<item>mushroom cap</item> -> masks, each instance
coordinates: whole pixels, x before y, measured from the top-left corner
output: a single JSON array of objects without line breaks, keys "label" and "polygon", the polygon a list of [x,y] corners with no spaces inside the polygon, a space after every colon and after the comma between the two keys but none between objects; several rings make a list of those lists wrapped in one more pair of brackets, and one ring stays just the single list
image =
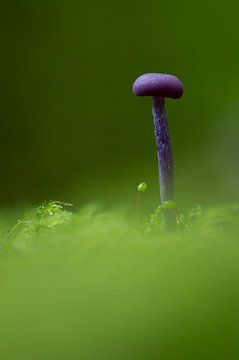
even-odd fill
[{"label": "mushroom cap", "polygon": [[183,86],[180,80],[175,76],[169,74],[151,73],[146,74],[142,75],[136,79],[133,85],[133,93],[137,96],[155,96],[172,98],[177,99],[175,98],[180,98],[183,94]]}]

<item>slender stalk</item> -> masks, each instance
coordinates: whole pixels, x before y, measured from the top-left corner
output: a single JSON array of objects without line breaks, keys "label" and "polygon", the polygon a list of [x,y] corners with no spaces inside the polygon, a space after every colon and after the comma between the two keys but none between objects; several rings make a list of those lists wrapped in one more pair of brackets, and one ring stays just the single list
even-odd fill
[{"label": "slender stalk", "polygon": [[[163,206],[165,202],[170,201],[175,201],[174,186],[174,177],[173,160],[172,149],[167,121],[167,117],[165,107],[165,102],[163,97],[153,96],[153,114],[155,135],[157,148],[158,166],[159,173],[160,191],[161,202]],[[165,231],[172,231],[176,229],[176,214],[175,209],[163,209],[163,213],[165,226]]]},{"label": "slender stalk", "polygon": [[139,220],[139,225],[141,237],[142,240],[143,238],[143,219],[142,215],[141,202],[141,195],[140,197],[141,193],[139,192],[137,192],[137,205]]}]

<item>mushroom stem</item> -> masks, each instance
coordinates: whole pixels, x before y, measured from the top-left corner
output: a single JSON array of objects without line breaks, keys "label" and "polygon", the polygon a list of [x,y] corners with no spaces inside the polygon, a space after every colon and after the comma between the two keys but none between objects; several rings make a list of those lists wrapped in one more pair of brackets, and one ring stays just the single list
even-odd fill
[{"label": "mushroom stem", "polygon": [[[157,148],[158,166],[159,173],[160,191],[161,202],[163,206],[167,201],[175,201],[174,188],[174,176],[173,161],[172,148],[170,139],[165,106],[165,101],[163,97],[153,96],[153,110],[154,128]],[[172,231],[176,229],[176,216],[175,209],[169,209],[163,207],[163,213],[165,228],[166,231]]]}]

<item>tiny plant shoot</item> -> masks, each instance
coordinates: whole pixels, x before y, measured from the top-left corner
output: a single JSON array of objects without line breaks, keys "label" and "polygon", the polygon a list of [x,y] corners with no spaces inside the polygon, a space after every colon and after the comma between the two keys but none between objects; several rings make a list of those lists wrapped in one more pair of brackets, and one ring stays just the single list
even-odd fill
[{"label": "tiny plant shoot", "polygon": [[147,188],[147,184],[144,182],[143,182],[139,184],[137,188],[138,193],[144,193],[145,192]]},{"label": "tiny plant shoot", "polygon": [[143,223],[141,207],[141,194],[145,192],[147,189],[147,183],[145,182],[141,182],[137,187],[137,205],[139,216],[140,230],[142,238],[143,236]]},{"label": "tiny plant shoot", "polygon": [[133,93],[137,96],[152,96],[153,100],[153,116],[157,150],[160,188],[161,205],[163,210],[164,224],[166,231],[172,231],[176,229],[177,221],[176,217],[175,204],[174,181],[174,176],[173,161],[172,148],[170,139],[165,106],[165,97],[176,99],[182,97],[183,93],[183,87],[181,81],[175,76],[166,74],[148,73],[137,78],[133,85]]}]

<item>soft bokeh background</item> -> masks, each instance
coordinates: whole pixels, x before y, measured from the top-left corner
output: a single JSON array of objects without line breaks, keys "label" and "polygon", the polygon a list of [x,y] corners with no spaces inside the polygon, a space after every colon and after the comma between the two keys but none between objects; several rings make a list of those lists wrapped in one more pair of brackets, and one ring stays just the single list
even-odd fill
[{"label": "soft bokeh background", "polygon": [[[0,0],[0,114],[1,124],[0,159],[1,163],[0,190],[0,353],[3,360],[30,359],[148,359],[238,359],[239,312],[238,221],[238,206],[224,207],[224,203],[239,200],[239,142],[239,28],[238,24],[239,2],[235,0],[167,1],[158,0],[84,1],[66,1]],[[198,204],[212,206],[208,213],[204,209],[197,229],[190,223],[187,231],[165,236],[159,232],[140,234],[137,215],[127,204],[135,206],[136,188],[139,182],[146,181],[149,187],[143,198],[143,211],[152,211],[159,201],[156,155],[150,99],[134,97],[130,89],[136,77],[144,72],[164,72],[176,74],[184,82],[185,96],[179,101],[167,101],[169,122],[174,151],[178,205]],[[13,212],[23,200],[36,205],[50,199],[72,202],[81,210],[63,214],[63,219],[73,219],[69,226],[62,221],[61,213],[46,211],[47,216],[39,215],[39,211],[23,216]],[[10,205],[12,218],[5,219],[3,209]],[[92,202],[108,205],[97,208],[85,205]]]},{"label": "soft bokeh background", "polygon": [[83,2],[79,1],[63,1],[1,0],[0,31],[1,55],[0,59],[1,175],[0,203],[15,203],[23,199],[36,202],[54,198],[79,203],[98,200],[106,203],[126,201],[133,201],[137,184],[143,180],[149,183],[148,198],[156,202],[158,198],[157,169],[150,99],[135,98],[131,92],[131,86],[136,77],[145,72],[166,72],[175,74],[181,78],[185,87],[185,97],[179,101],[167,101],[168,113],[174,149],[177,186],[177,200],[182,203],[209,203],[226,202],[239,199],[239,172],[237,164],[239,152],[238,138],[239,132],[239,75],[238,18],[239,4],[237,0],[221,1],[209,1],[191,2],[187,0],[159,1],[152,0]]}]

